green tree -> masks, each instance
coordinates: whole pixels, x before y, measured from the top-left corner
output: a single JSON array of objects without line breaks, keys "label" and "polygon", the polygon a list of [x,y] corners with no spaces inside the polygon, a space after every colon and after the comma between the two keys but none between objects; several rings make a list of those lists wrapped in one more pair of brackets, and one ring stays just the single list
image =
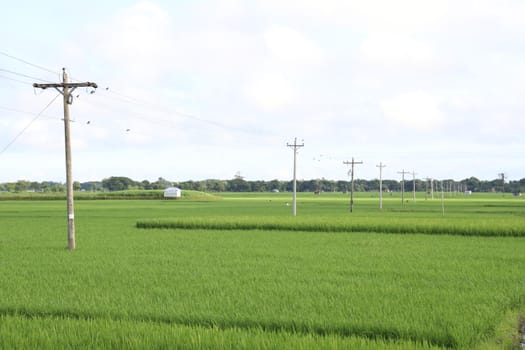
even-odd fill
[{"label": "green tree", "polygon": [[41,191],[41,184],[38,182],[35,181],[30,183],[29,188],[31,190],[33,190],[37,192]]},{"label": "green tree", "polygon": [[213,192],[222,192],[226,191],[226,181],[214,179],[210,179],[206,180],[206,191]]},{"label": "green tree", "polygon": [[15,192],[16,183],[6,183],[5,186],[7,190],[7,191],[11,192]]},{"label": "green tree", "polygon": [[110,178],[102,180],[102,184],[103,188],[112,191],[126,190],[135,185],[135,183],[132,179],[125,177],[110,177]]},{"label": "green tree", "polygon": [[80,189],[86,191],[94,192],[95,191],[102,191],[103,189],[102,183],[98,181],[91,181],[89,182],[85,182],[80,184]]},{"label": "green tree", "polygon": [[66,192],[66,186],[64,184],[58,183],[53,183],[51,188],[50,188],[52,192]]},{"label": "green tree", "polygon": [[281,191],[283,190],[283,186],[281,182],[276,179],[268,182],[268,189],[271,191],[276,190]]},{"label": "green tree", "polygon": [[339,180],[336,184],[336,189],[339,193],[340,192],[346,193],[348,190],[349,186],[347,181]]},{"label": "green tree", "polygon": [[15,192],[21,192],[26,191],[29,189],[30,183],[29,181],[23,180],[18,180],[15,185]]},{"label": "green tree", "polygon": [[470,177],[470,178],[462,180],[466,185],[468,190],[475,192],[480,192],[481,190],[481,181],[475,177]]},{"label": "green tree", "polygon": [[152,189],[151,183],[147,180],[142,180],[139,186],[142,189],[148,190]]},{"label": "green tree", "polygon": [[250,192],[251,190],[251,184],[244,180],[244,178],[239,174],[241,173],[237,173],[234,178],[234,179],[228,181],[227,184],[227,190],[233,192]]},{"label": "green tree", "polygon": [[251,181],[251,191],[256,192],[262,192],[267,191],[267,185],[265,181]]},{"label": "green tree", "polygon": [[162,177],[159,177],[157,181],[153,182],[151,185],[152,189],[165,189],[165,188],[173,186],[173,183],[167,180]]}]

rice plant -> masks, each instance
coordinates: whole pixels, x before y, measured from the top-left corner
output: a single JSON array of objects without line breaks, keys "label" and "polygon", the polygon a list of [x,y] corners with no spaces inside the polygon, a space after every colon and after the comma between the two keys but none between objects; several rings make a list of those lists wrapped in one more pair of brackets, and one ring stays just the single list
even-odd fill
[{"label": "rice plant", "polygon": [[[376,227],[372,232],[391,225],[407,227],[413,223],[431,227],[451,221],[455,230],[476,230],[475,220],[486,227],[521,225],[521,206],[506,201],[457,204],[457,213],[444,220],[426,207],[379,213],[370,208],[351,216],[331,212],[347,203],[338,198],[320,201],[307,199],[299,208],[306,217],[288,218],[286,199],[226,198],[221,201],[81,201],[77,203],[77,251],[70,252],[65,249],[65,210],[63,201],[0,201],[0,348],[82,348],[82,343],[101,348],[320,348],[395,349],[446,348],[473,349],[488,343],[502,333],[498,330],[508,314],[521,315],[525,304],[525,286],[522,276],[525,265],[525,240],[521,237],[493,237],[441,234],[411,234],[357,232],[336,231],[355,222],[363,227]],[[189,228],[165,229],[136,229],[139,216],[145,222],[190,222]],[[407,216],[406,221],[394,221],[399,214]],[[293,225],[304,225],[307,229],[295,230]],[[205,222],[205,227],[196,228],[199,222]],[[221,230],[209,230],[214,225]]]}]

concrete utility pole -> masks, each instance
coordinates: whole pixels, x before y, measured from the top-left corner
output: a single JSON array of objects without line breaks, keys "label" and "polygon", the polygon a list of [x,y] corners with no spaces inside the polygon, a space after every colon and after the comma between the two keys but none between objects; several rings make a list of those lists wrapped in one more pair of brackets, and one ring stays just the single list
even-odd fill
[{"label": "concrete utility pole", "polygon": [[351,175],[351,189],[350,208],[350,212],[353,212],[354,198],[354,165],[357,164],[363,164],[363,162],[362,161],[358,162],[354,161],[354,159],[353,157],[351,162],[345,161],[342,163],[346,165],[351,165],[351,171],[350,169]]},{"label": "concrete utility pole", "polygon": [[73,98],[72,92],[79,87],[89,87],[98,88],[97,84],[92,82],[74,83],[69,83],[67,74],[64,67],[63,69],[63,82],[61,83],[42,84],[34,83],[32,87],[44,89],[49,88],[54,88],[63,95],[63,100],[65,140],[66,173],[67,201],[68,238],[68,249],[73,251],[76,247],[75,238],[74,211],[72,168],[70,134],[70,124],[69,105],[72,104]]},{"label": "concrete utility pole", "polygon": [[297,138],[295,138],[293,144],[288,144],[287,142],[287,147],[292,147],[294,151],[294,155],[293,176],[293,216],[296,216],[296,170],[297,160],[296,162],[298,148],[304,147],[304,143],[300,144],[297,144]]},{"label": "concrete utility pole", "polygon": [[404,169],[400,172],[398,172],[398,174],[402,174],[401,190],[402,198],[402,202],[403,208],[405,204],[404,203],[404,178],[405,174],[410,174],[410,172],[406,171]]},{"label": "concrete utility pole", "polygon": [[375,166],[379,168],[380,175],[379,178],[380,182],[379,199],[379,208],[382,209],[382,168],[386,167],[386,165],[383,165],[381,161],[380,164]]},{"label": "concrete utility pole", "polygon": [[417,173],[416,174],[414,170],[413,171],[412,173],[413,177],[413,201],[415,204],[416,200],[416,189],[415,176]]}]

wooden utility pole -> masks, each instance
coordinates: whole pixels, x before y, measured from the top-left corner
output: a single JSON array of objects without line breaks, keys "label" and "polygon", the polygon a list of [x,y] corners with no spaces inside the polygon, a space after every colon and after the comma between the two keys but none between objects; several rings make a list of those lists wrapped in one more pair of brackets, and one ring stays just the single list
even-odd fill
[{"label": "wooden utility pole", "polygon": [[425,200],[429,199],[428,198],[429,190],[428,186],[430,181],[432,181],[432,179],[427,177],[426,179],[425,177],[426,182],[425,180]]},{"label": "wooden utility pole", "polygon": [[357,164],[363,164],[363,162],[362,161],[358,162],[354,161],[354,159],[353,157],[351,162],[345,161],[342,163],[346,165],[351,165],[351,171],[350,169],[351,177],[351,191],[350,206],[350,210],[351,214],[353,212],[354,198],[354,165]]},{"label": "wooden utility pole", "polygon": [[405,204],[404,201],[404,191],[405,183],[404,178],[405,174],[410,174],[410,172],[404,170],[404,169],[400,172],[398,172],[398,174],[402,174],[401,190],[402,200],[402,204],[403,208]]},{"label": "wooden utility pole", "polygon": [[386,167],[386,165],[383,165],[381,161],[380,164],[375,166],[379,168],[380,175],[379,180],[380,180],[379,187],[379,208],[382,209],[382,168]]},{"label": "wooden utility pole", "polygon": [[505,190],[505,187],[504,187],[506,176],[506,174],[504,173],[500,173],[497,175],[501,178],[502,182],[502,191],[504,194]]},{"label": "wooden utility pole", "polygon": [[296,216],[296,171],[297,159],[296,161],[297,156],[297,152],[298,148],[304,147],[304,143],[300,144],[297,144],[297,138],[295,138],[293,144],[288,144],[287,142],[287,147],[292,147],[294,151],[294,155],[293,176],[293,216]]},{"label": "wooden utility pole", "polygon": [[416,187],[415,176],[417,173],[416,174],[414,170],[413,171],[412,173],[413,177],[413,201],[415,204],[416,200]]},{"label": "wooden utility pole", "polygon": [[444,197],[444,191],[443,180],[441,180],[441,200],[442,212],[442,216],[446,215],[445,214]]},{"label": "wooden utility pole", "polygon": [[72,104],[73,98],[72,92],[78,87],[91,87],[96,88],[98,87],[96,83],[89,82],[79,83],[69,83],[67,74],[64,67],[63,70],[63,82],[61,83],[42,84],[34,83],[32,87],[44,89],[54,88],[63,95],[63,99],[65,142],[66,172],[67,204],[68,239],[68,249],[73,251],[76,247],[75,236],[74,213],[74,203],[71,154],[70,129],[70,122],[69,105]]}]

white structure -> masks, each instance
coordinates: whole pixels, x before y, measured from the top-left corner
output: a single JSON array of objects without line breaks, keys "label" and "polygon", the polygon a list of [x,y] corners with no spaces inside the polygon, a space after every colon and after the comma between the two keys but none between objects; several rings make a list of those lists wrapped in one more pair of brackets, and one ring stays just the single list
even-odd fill
[{"label": "white structure", "polygon": [[164,198],[180,198],[181,196],[181,189],[180,189],[176,187],[169,187],[164,190]]}]

